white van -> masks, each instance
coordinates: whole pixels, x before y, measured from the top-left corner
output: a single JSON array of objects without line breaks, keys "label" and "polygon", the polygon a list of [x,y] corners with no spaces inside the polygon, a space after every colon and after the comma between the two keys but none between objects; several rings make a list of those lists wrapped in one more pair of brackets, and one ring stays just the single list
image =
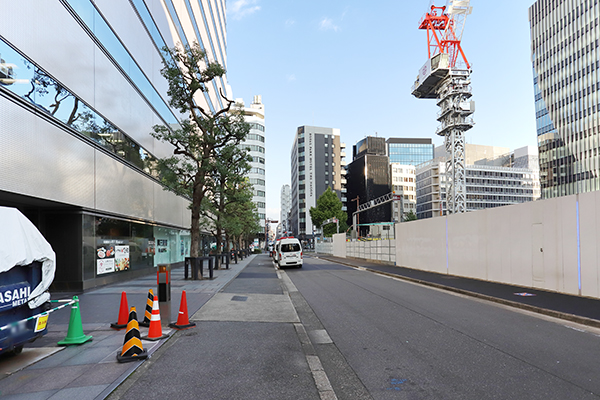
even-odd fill
[{"label": "white van", "polygon": [[281,239],[277,242],[276,249],[276,261],[279,267],[290,266],[296,266],[301,268],[303,264],[303,255],[301,246],[299,240],[295,238],[286,237]]},{"label": "white van", "polygon": [[272,256],[273,260],[277,265],[278,261],[279,249],[280,239],[278,239],[274,245],[273,247],[273,251]]}]

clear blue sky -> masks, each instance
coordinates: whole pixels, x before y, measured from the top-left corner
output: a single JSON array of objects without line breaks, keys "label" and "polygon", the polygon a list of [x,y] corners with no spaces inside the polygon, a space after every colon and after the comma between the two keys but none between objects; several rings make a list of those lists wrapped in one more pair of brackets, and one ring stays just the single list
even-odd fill
[{"label": "clear blue sky", "polygon": [[[261,95],[266,109],[267,217],[279,219],[280,188],[285,184],[290,184],[290,154],[296,127],[304,125],[340,128],[342,142],[346,143],[346,162],[351,162],[351,146],[366,136],[432,138],[436,145],[443,144],[443,138],[435,135],[437,107],[434,100],[418,100],[411,95],[411,89],[420,68],[427,59],[426,31],[417,30],[419,22],[430,6],[430,1],[380,0],[372,3],[361,0],[331,1],[313,0],[227,0],[228,76],[235,98],[243,98],[248,105],[254,95]],[[462,42],[462,46],[473,69],[472,82],[473,98],[476,102],[475,127],[467,133],[467,143],[517,148],[528,145],[536,146],[535,117],[528,8],[534,1],[512,0],[496,1],[472,0],[473,12],[467,19]],[[445,5],[445,0],[436,0],[435,5]]]}]

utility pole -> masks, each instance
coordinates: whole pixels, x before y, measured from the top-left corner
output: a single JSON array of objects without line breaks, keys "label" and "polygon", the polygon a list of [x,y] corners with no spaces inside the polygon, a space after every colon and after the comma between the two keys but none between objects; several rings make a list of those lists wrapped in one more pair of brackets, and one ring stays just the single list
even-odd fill
[{"label": "utility pole", "polygon": [[[353,221],[353,225],[354,225],[357,236],[358,237],[359,226],[358,228],[359,221],[359,217],[358,213],[353,214],[355,215],[356,221]],[[351,201],[356,201],[357,203],[357,213],[359,209],[359,196],[357,195],[358,196],[354,199],[351,199]]]}]

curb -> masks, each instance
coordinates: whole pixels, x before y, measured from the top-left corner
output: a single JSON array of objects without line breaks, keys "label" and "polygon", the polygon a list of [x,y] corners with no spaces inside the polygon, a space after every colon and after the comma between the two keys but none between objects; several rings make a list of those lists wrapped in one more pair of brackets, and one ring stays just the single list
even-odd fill
[{"label": "curb", "polygon": [[337,261],[332,261],[315,255],[315,258],[337,263],[343,265],[356,269],[370,272],[385,276],[404,280],[410,282],[468,296],[520,309],[552,317],[592,327],[596,328],[600,328],[600,321],[589,318],[530,305],[491,296],[479,293],[418,279],[377,270],[366,267],[361,267],[354,265]]}]

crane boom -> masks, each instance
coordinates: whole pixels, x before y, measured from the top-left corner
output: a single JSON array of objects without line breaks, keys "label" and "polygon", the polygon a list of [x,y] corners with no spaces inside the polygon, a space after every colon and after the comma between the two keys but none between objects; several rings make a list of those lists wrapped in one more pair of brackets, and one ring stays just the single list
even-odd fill
[{"label": "crane boom", "polygon": [[457,213],[466,212],[466,181],[464,133],[475,125],[471,116],[475,110],[474,102],[470,100],[472,96],[470,82],[471,67],[461,46],[461,41],[467,14],[471,14],[470,0],[450,0],[447,6],[439,7],[431,4],[430,11],[420,20],[419,29],[427,31],[428,51],[428,60],[421,69],[411,92],[416,98],[436,98],[440,111],[437,119],[440,123],[437,134],[445,137],[445,145],[447,157],[446,166],[446,208],[448,213]]}]

